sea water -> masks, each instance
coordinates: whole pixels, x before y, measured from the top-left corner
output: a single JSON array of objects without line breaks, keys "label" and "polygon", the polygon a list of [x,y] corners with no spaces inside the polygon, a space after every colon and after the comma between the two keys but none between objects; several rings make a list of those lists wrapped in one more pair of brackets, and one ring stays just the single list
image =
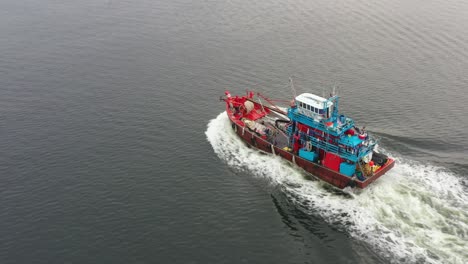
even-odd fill
[{"label": "sea water", "polygon": [[274,185],[282,185],[285,193],[293,199],[296,205],[309,214],[318,214],[331,225],[335,225],[354,238],[363,241],[392,262],[463,263],[468,257],[467,247],[468,213],[468,196],[458,177],[442,168],[402,158],[396,153],[387,153],[396,158],[396,166],[384,176],[364,190],[345,189],[352,197],[336,195],[324,186],[324,182],[307,180],[300,168],[288,166],[287,162],[276,156],[261,154],[254,149],[247,147],[230,128],[230,123],[225,111],[209,122],[206,135],[214,150],[221,159],[235,169],[248,169],[254,176],[268,179]]}]

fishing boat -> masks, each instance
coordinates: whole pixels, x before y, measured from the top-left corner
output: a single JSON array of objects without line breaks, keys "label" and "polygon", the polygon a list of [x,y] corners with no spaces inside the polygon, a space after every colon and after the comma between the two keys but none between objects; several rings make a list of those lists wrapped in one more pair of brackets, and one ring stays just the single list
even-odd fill
[{"label": "fishing boat", "polygon": [[349,117],[339,113],[339,96],[333,93],[327,98],[309,93],[303,93],[295,96],[294,100],[290,101],[288,107],[280,107],[276,105],[276,101],[268,98],[259,93],[249,91],[244,95],[233,96],[229,91],[225,91],[225,95],[220,98],[226,104],[226,112],[228,116],[233,130],[247,145],[263,152],[278,156],[296,165],[312,175],[338,188],[355,187],[363,189],[383,175],[394,166],[394,159],[376,151],[378,140],[367,132],[364,127],[360,128],[356,127],[354,121]]}]

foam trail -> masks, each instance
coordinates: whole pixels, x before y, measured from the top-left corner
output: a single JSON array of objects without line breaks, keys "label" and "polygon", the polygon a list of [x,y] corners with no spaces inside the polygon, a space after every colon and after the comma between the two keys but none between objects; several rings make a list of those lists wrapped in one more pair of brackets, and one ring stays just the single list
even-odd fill
[{"label": "foam trail", "polygon": [[345,196],[337,195],[323,187],[323,182],[306,180],[300,169],[289,166],[287,162],[278,157],[262,154],[245,146],[232,130],[227,116],[225,111],[209,122],[206,135],[215,152],[221,159],[234,168],[247,169],[256,176],[266,178],[274,184],[281,185],[285,193],[300,208],[311,214],[320,214],[330,225],[334,225],[348,233],[354,238],[366,242],[378,253],[391,262],[400,263],[464,263],[468,258],[468,197],[458,177],[440,168],[399,159],[395,167],[383,177],[363,191],[352,195],[353,199]]}]

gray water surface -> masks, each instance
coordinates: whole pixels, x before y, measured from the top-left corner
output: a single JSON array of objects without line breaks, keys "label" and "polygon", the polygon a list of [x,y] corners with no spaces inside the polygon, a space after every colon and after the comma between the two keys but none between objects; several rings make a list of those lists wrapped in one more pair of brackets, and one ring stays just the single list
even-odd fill
[{"label": "gray water surface", "polygon": [[[468,116],[466,110],[468,82],[468,2],[460,0],[438,1],[402,0],[327,1],[323,0],[276,1],[225,1],[147,0],[21,1],[3,0],[0,11],[0,263],[402,263],[462,263],[467,261],[468,207],[466,178],[468,174]],[[327,93],[336,84],[341,98],[341,110],[382,139],[380,148],[399,159],[395,169],[368,191],[351,197],[337,193],[315,181],[301,180],[301,172],[278,160],[249,150],[225,130],[224,105],[217,100],[227,88],[235,95],[251,88],[273,98],[290,99],[291,91],[287,85],[289,76],[294,76],[297,92]]]}]

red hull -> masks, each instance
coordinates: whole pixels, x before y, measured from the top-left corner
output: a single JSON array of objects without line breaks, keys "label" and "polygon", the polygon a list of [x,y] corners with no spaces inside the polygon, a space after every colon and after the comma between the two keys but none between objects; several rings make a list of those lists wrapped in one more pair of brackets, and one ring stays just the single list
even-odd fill
[{"label": "red hull", "polygon": [[[244,123],[236,118],[233,114],[228,105],[226,105],[226,111],[231,122],[232,127],[236,133],[245,143],[262,151],[267,153],[271,153],[274,155],[278,155],[287,160],[295,164],[309,173],[341,189],[349,186],[352,180],[351,178],[336,171],[331,170],[321,165],[302,158],[290,152],[277,147],[255,134],[245,127]],[[360,188],[365,188],[384,174],[394,166],[394,160],[389,157],[387,163],[382,166],[373,176],[368,178],[364,181],[354,180],[356,186]],[[270,111],[276,111],[276,110],[269,108]]]}]

